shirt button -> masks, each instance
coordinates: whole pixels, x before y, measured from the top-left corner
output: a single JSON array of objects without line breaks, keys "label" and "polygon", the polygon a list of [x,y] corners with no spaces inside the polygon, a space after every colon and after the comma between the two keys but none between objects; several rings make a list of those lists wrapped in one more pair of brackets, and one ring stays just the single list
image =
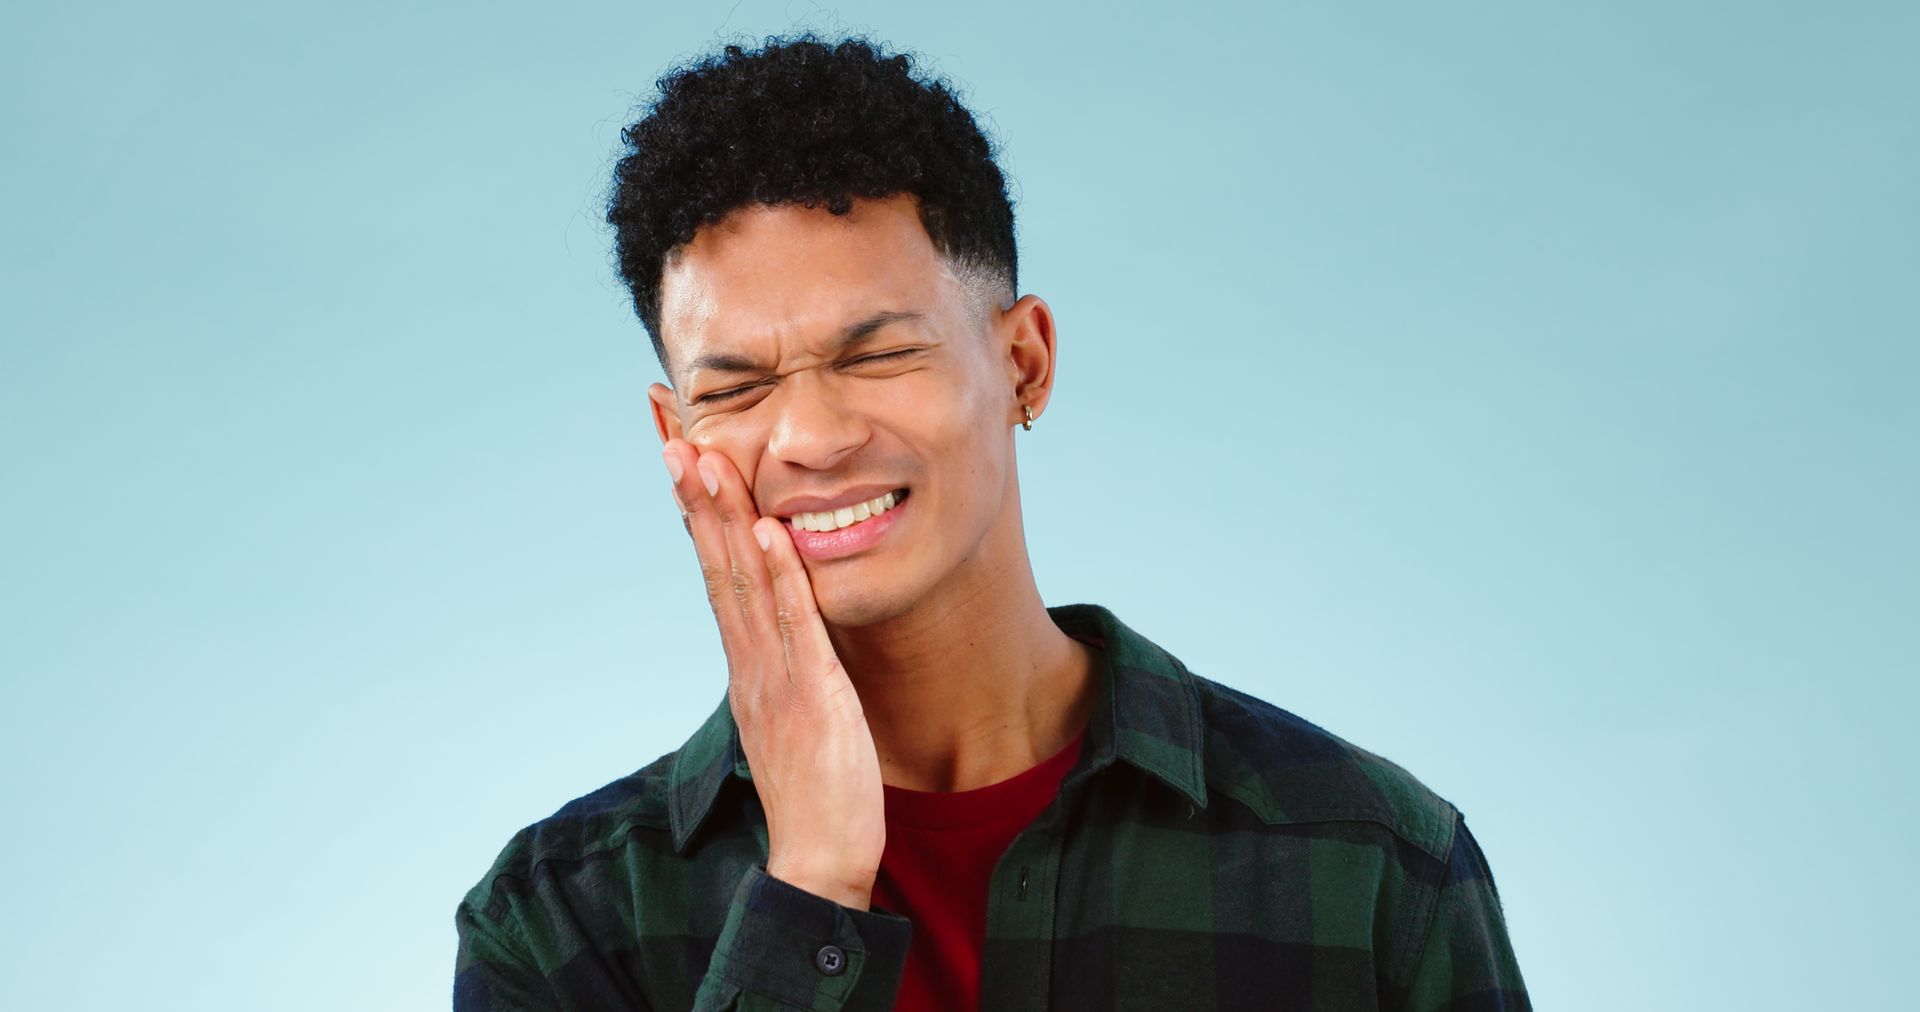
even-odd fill
[{"label": "shirt button", "polygon": [[820,948],[815,955],[815,963],[820,972],[828,976],[834,976],[840,974],[845,968],[846,962],[845,955],[842,949],[836,945],[828,944]]}]

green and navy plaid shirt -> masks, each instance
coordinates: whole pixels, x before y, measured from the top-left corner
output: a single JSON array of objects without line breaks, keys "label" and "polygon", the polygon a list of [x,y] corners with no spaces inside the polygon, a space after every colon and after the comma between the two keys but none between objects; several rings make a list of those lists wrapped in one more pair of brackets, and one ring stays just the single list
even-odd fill
[{"label": "green and navy plaid shirt", "polygon": [[[1062,630],[1102,646],[1097,697],[1083,753],[1052,805],[1014,840],[994,870],[982,967],[982,1007],[988,1010],[1094,1009],[1259,1009],[1489,1012],[1530,1008],[1487,861],[1458,810],[1401,768],[1282,709],[1201,677],[1097,605],[1049,608]],[[518,833],[455,912],[459,940],[453,1001],[458,1012],[519,1010],[890,1009],[913,926],[886,910],[852,910],[766,875],[767,829],[725,700],[683,747]]]}]

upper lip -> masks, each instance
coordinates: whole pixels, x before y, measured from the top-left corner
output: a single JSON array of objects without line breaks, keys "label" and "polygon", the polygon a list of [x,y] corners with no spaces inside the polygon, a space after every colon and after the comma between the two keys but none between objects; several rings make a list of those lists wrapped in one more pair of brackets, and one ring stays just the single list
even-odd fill
[{"label": "upper lip", "polygon": [[768,509],[767,515],[785,518],[804,512],[825,512],[870,501],[902,487],[894,485],[870,484],[853,487],[829,497],[805,496],[790,497],[777,502]]}]

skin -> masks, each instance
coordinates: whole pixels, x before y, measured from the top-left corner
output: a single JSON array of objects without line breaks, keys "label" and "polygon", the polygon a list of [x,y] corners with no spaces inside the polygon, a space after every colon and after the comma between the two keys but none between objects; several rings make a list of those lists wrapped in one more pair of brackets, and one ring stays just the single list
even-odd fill
[{"label": "skin", "polygon": [[[938,253],[920,222],[913,196],[858,200],[845,217],[796,205],[751,205],[705,228],[667,260],[661,287],[661,330],[672,387],[655,383],[648,392],[673,490],[692,540],[729,664],[729,700],[769,823],[769,874],[849,906],[867,908],[885,842],[883,783],[926,792],[966,790],[1005,780],[1064,748],[1085,725],[1092,707],[1094,653],[1053,625],[1036,587],[1024,540],[1013,439],[1026,404],[1040,418],[1051,395],[1057,344],[1051,311],[1037,295],[998,303]],[[802,559],[777,506],[794,495],[830,496],[869,483],[910,490],[910,498],[886,538],[862,552],[836,559]],[[878,325],[857,347],[841,343],[848,326],[884,310],[918,315]]]}]

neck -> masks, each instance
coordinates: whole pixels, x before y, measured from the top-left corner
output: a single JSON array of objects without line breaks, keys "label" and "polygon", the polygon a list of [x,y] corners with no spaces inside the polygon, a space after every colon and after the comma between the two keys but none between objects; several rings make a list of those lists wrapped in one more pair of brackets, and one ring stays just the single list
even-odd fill
[{"label": "neck", "polygon": [[1063,749],[1085,726],[1092,709],[1095,651],[1061,631],[1046,613],[1021,542],[1011,564],[993,567],[965,582],[973,589],[937,594],[908,613],[872,626],[828,631],[856,689],[872,732],[885,784],[920,791],[965,791],[1010,778]]}]

